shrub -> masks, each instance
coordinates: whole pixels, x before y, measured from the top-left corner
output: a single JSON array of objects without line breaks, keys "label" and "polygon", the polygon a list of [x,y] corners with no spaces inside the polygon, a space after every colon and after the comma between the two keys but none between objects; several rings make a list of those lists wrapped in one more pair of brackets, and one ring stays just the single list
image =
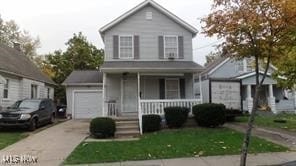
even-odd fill
[{"label": "shrub", "polygon": [[233,109],[226,109],[225,111],[226,117],[226,121],[234,121],[236,116],[242,116],[243,114],[241,110]]},{"label": "shrub", "polygon": [[216,127],[224,124],[226,119],[225,110],[225,105],[223,104],[206,103],[204,104],[195,105],[193,108],[193,111],[194,117],[196,121],[199,126],[208,127]]},{"label": "shrub", "polygon": [[90,123],[90,132],[94,137],[99,138],[104,138],[113,137],[116,129],[115,125],[115,121],[113,119],[105,117],[97,117],[99,118],[94,118]]},{"label": "shrub", "polygon": [[188,117],[189,109],[190,108],[183,107],[168,107],[164,108],[166,123],[169,128],[180,128],[186,121]]},{"label": "shrub", "polygon": [[142,122],[143,132],[151,132],[160,130],[161,126],[161,117],[158,115],[143,115],[142,118]]}]

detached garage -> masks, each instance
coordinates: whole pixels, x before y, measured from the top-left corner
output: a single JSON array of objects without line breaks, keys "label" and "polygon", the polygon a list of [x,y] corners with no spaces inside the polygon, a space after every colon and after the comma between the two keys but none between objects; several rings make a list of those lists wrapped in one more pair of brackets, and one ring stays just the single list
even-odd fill
[{"label": "detached garage", "polygon": [[67,115],[72,117],[74,119],[91,119],[95,117],[102,116],[103,95],[102,86],[102,75],[99,71],[95,70],[91,71],[73,71],[62,84],[66,86],[67,106]]}]

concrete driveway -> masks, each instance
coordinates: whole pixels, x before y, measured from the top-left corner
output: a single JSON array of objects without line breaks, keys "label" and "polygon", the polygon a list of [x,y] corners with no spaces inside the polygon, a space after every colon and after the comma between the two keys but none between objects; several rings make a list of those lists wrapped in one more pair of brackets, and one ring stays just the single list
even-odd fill
[{"label": "concrete driveway", "polygon": [[[30,155],[38,157],[38,163],[34,165],[51,166],[56,166],[60,165],[63,161],[74,149],[78,144],[88,136],[89,126],[89,122],[87,121],[70,120],[54,126],[46,129],[35,134],[33,134],[22,140],[1,150],[0,153],[0,161],[3,155]],[[1,160],[0,163],[1,166]]]}]

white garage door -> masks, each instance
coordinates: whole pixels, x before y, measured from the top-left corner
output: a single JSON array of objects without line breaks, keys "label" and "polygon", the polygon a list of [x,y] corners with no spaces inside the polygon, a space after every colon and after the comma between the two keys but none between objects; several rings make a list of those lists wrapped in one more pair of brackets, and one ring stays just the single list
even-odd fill
[{"label": "white garage door", "polygon": [[100,91],[81,91],[77,92],[74,92],[74,118],[77,119],[85,119],[94,118],[100,116],[102,116],[102,92]]}]

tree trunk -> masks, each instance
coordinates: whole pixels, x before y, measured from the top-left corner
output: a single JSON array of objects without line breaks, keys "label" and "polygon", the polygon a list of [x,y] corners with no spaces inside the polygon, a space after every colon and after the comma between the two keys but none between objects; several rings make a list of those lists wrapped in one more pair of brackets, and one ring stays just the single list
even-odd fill
[{"label": "tree trunk", "polygon": [[255,119],[256,112],[258,107],[259,101],[258,99],[260,91],[262,90],[261,85],[257,85],[256,87],[255,94],[253,101],[253,106],[252,111],[249,118],[248,122],[247,129],[243,143],[242,147],[241,154],[240,166],[245,166],[246,164],[247,155],[250,141],[252,128],[253,128],[253,124]]}]

